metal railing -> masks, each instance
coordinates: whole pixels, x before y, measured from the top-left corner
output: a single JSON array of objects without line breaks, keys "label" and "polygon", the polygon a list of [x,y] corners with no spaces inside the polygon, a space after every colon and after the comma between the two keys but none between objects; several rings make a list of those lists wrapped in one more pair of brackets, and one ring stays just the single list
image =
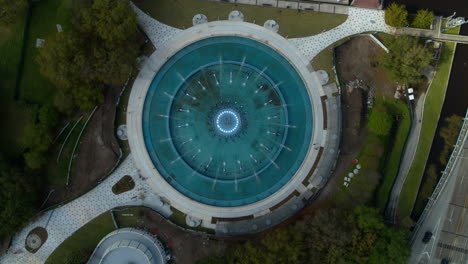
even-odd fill
[{"label": "metal railing", "polygon": [[458,157],[460,152],[463,148],[464,143],[468,135],[468,111],[467,109],[465,116],[460,132],[453,150],[451,154],[450,158],[430,198],[425,207],[423,212],[417,222],[413,231],[411,240],[411,244],[413,244],[416,238],[416,236],[422,224],[426,218],[433,205],[437,199],[441,191],[447,182],[454,165]]}]

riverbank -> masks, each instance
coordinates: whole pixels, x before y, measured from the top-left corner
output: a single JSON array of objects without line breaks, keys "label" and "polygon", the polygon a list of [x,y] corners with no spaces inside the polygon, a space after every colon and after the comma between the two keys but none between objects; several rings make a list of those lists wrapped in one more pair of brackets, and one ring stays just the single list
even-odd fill
[{"label": "riverbank", "polygon": [[[411,214],[417,195],[431,147],[435,134],[446,92],[455,52],[455,43],[444,43],[444,49],[435,75],[432,83],[427,92],[423,111],[422,126],[417,149],[415,154],[414,159],[401,192],[397,210],[397,216],[400,221],[409,218]],[[420,120],[414,120],[417,122]]]}]

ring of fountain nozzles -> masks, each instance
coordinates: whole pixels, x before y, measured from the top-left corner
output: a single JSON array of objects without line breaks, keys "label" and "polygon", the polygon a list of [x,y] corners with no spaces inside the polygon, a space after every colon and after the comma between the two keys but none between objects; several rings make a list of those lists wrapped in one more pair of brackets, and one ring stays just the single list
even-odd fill
[{"label": "ring of fountain nozzles", "polygon": [[[244,20],[244,15],[241,11],[237,10],[234,10],[229,13],[228,18],[229,21],[239,22],[243,22]],[[271,19],[266,21],[265,20],[264,27],[276,33],[279,31],[279,23],[274,20]],[[203,14],[196,14],[193,18],[192,20],[193,26],[204,24],[208,22],[208,18]]]}]

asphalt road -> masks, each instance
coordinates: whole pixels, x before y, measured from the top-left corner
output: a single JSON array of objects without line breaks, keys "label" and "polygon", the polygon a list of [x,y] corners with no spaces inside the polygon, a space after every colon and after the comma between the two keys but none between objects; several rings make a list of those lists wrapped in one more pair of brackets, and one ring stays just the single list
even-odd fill
[{"label": "asphalt road", "polygon": [[[463,147],[459,153],[457,159],[445,185],[442,189],[438,198],[431,209],[421,227],[417,232],[415,241],[412,246],[412,254],[409,263],[427,264],[439,263],[445,258],[449,260],[450,264],[459,263],[468,264],[468,145],[467,134],[465,133]],[[421,241],[426,231],[431,231],[433,235],[432,239],[426,244]]]}]

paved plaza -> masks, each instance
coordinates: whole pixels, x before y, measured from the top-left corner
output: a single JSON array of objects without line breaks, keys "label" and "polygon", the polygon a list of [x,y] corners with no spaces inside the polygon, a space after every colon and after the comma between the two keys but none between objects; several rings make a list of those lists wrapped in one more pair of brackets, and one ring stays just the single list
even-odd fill
[{"label": "paved plaza", "polygon": [[[8,253],[0,258],[0,263],[44,263],[53,251],[67,238],[71,236],[74,232],[97,216],[113,208],[120,206],[147,206],[167,217],[171,214],[170,207],[150,191],[146,189],[148,185],[144,178],[140,177],[140,173],[135,165],[133,156],[129,155],[111,175],[89,192],[77,199],[65,205],[44,213],[15,235]],[[392,33],[394,29],[385,25],[383,11],[349,7],[349,16],[346,22],[336,28],[311,37],[292,39],[288,40],[295,45],[304,55],[306,60],[310,60],[329,45],[343,38],[360,33],[378,31]],[[158,50],[166,45],[182,30],[162,24],[150,17],[134,6],[137,13],[137,21]],[[336,88],[326,88],[323,99],[328,107],[335,116],[329,115],[328,124],[331,141],[323,143],[330,145],[330,153],[337,150],[339,137],[340,125],[329,121],[337,118],[339,103],[338,97],[333,97]],[[301,205],[296,203],[296,199],[291,199],[287,207],[278,211],[279,215],[273,216],[269,219],[259,218],[262,222],[264,227],[251,224],[233,227],[221,226],[216,229],[228,232],[230,227],[234,233],[244,233],[250,229],[254,231],[267,227],[273,223],[280,221],[297,211]],[[33,255],[24,249],[27,234],[37,226],[45,227],[48,232],[48,239],[40,249]],[[117,181],[125,175],[130,175],[136,183],[135,188],[131,191],[118,195],[112,193],[111,188]],[[317,165],[323,170],[329,172],[331,165],[321,163]],[[149,79],[153,77],[150,72],[141,72],[140,77]],[[306,199],[313,194],[308,191]],[[308,182],[308,184],[321,184]]]}]

